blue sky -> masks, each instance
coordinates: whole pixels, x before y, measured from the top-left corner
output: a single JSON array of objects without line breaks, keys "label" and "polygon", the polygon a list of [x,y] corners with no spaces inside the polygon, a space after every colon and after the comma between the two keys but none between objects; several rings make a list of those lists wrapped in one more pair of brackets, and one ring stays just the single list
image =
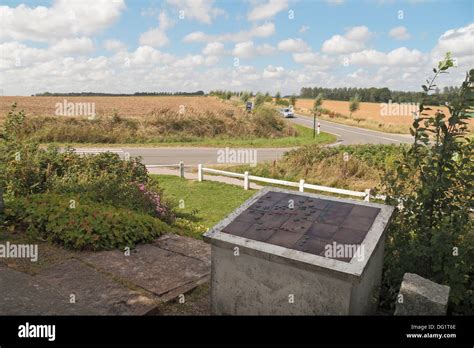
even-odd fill
[{"label": "blue sky", "polygon": [[125,1],[121,0],[39,1],[3,1],[0,10],[2,21],[0,36],[0,78],[2,93],[6,95],[25,95],[46,91],[77,92],[81,91],[114,92],[198,90],[223,89],[297,93],[302,86],[327,86],[387,87],[400,90],[417,90],[431,70],[431,66],[449,49],[457,59],[458,66],[455,72],[441,81],[441,85],[459,84],[466,70],[473,66],[474,25],[473,2],[469,0],[440,1],[338,0],[329,1],[289,0],[206,1],[201,0]]}]

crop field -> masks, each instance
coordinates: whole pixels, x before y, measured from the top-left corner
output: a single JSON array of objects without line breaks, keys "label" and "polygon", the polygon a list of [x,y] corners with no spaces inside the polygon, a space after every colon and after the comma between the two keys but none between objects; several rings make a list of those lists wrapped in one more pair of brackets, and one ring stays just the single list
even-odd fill
[{"label": "crop field", "polygon": [[[391,106],[392,113],[390,114],[388,106],[386,110],[387,114],[383,116],[381,103],[360,102],[360,109],[352,114],[352,121],[347,119],[345,123],[363,126],[368,126],[368,128],[377,128],[383,131],[407,133],[413,122],[413,116],[409,113],[401,113],[401,115],[394,115],[394,111],[397,107],[401,110],[404,110],[394,102]],[[341,114],[349,118],[349,101],[344,101],[324,100],[322,107],[335,113]],[[313,106],[314,99],[298,99],[296,103],[297,110],[304,114],[309,115]],[[446,107],[438,106],[433,106],[431,111],[426,112],[432,115],[439,109],[443,110],[447,116],[450,113]],[[469,121],[471,129],[474,124],[474,119]],[[337,116],[332,118],[337,118]]]},{"label": "crop field", "polygon": [[65,100],[72,103],[95,103],[95,111],[98,116],[110,116],[116,113],[120,116],[125,117],[141,117],[150,115],[154,112],[176,112],[196,114],[196,113],[203,114],[210,112],[218,114],[227,114],[240,112],[242,110],[230,103],[225,103],[215,98],[211,97],[189,96],[159,96],[103,97],[94,96],[93,97],[22,97],[4,96],[0,98],[0,117],[4,117],[6,113],[10,110],[11,105],[16,102],[19,109],[24,109],[27,115],[42,116],[51,116],[55,115],[56,107],[57,103],[64,103]]},{"label": "crop field", "polygon": [[[214,97],[194,96],[170,96],[88,97],[0,97],[0,124],[2,124],[13,103],[17,103],[17,110],[25,110],[26,118],[23,128],[24,136],[42,143],[71,144],[146,144],[162,146],[179,146],[184,144],[198,146],[241,146],[270,147],[274,146],[287,147],[297,146],[305,143],[314,142],[308,129],[287,123],[272,107],[262,107],[249,115],[237,101],[224,101]],[[335,141],[335,136],[323,133],[316,142],[327,143]]]}]

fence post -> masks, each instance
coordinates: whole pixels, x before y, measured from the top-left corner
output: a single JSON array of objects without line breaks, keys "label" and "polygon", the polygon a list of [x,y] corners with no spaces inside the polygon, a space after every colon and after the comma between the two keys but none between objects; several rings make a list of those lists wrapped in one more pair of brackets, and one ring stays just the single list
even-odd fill
[{"label": "fence post", "polygon": [[202,164],[198,164],[198,181],[201,182],[203,181],[203,169]]},{"label": "fence post", "polygon": [[305,180],[303,179],[301,179],[299,183],[299,190],[300,192],[304,192],[304,188]]},{"label": "fence post", "polygon": [[244,188],[245,190],[249,190],[249,173],[250,172],[246,171],[244,173]]},{"label": "fence post", "polygon": [[181,161],[179,163],[179,176],[182,178],[184,178],[184,163],[185,162]]},{"label": "fence post", "polygon": [[370,202],[370,191],[371,191],[370,189],[366,189],[365,191],[366,195],[364,199],[364,201],[369,202]]}]

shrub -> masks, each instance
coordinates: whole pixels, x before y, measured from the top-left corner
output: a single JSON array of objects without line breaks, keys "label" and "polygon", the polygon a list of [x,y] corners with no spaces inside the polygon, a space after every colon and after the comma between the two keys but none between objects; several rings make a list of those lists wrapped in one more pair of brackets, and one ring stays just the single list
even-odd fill
[{"label": "shrub", "polygon": [[278,99],[275,101],[276,105],[280,105],[284,106],[289,107],[290,104],[288,100],[282,99]]},{"label": "shrub", "polygon": [[[467,128],[466,124],[468,103],[465,97],[468,82],[464,82],[459,99],[448,107],[450,114],[448,120],[442,111],[438,110],[434,117],[425,117],[423,102],[420,106],[421,117],[414,121],[411,131],[415,139],[414,144],[404,152],[401,160],[397,161],[393,170],[387,172],[383,188],[387,196],[387,203],[398,206],[388,232],[383,279],[382,304],[388,307],[393,307],[404,272],[416,273],[435,282],[450,285],[450,310],[455,313],[474,314],[474,293],[472,279],[474,269],[472,261],[474,257],[474,240],[471,214],[473,186],[472,175],[473,170],[472,161],[473,148],[472,141],[466,136]],[[454,64],[448,54],[434,71],[435,75],[423,89],[427,92],[433,90],[436,77]],[[471,78],[474,80],[474,70]]]},{"label": "shrub", "polygon": [[163,222],[147,215],[120,208],[100,204],[90,201],[79,195],[38,194],[19,198],[7,203],[5,210],[5,218],[8,224],[24,229],[30,237],[37,238],[62,245],[67,248],[81,250],[103,250],[116,248],[131,247],[138,243],[150,242],[163,233],[169,232],[171,228]]},{"label": "shrub", "polygon": [[180,234],[196,238],[202,238],[202,236],[208,229],[206,226],[202,225],[197,222],[187,219],[179,217],[174,222],[173,226],[177,228]]}]

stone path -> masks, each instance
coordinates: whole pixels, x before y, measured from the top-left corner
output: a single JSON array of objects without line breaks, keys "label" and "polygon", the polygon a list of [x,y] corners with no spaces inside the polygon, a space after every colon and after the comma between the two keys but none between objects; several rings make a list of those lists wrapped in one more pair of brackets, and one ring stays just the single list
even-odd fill
[{"label": "stone path", "polygon": [[189,291],[202,284],[209,281],[210,271],[210,247],[201,241],[186,237],[174,235],[163,235],[151,244],[139,245],[127,256],[120,250],[97,252],[73,252],[71,257],[43,268],[35,275],[27,274],[0,264],[0,315],[142,315],[152,312],[159,305]]}]

